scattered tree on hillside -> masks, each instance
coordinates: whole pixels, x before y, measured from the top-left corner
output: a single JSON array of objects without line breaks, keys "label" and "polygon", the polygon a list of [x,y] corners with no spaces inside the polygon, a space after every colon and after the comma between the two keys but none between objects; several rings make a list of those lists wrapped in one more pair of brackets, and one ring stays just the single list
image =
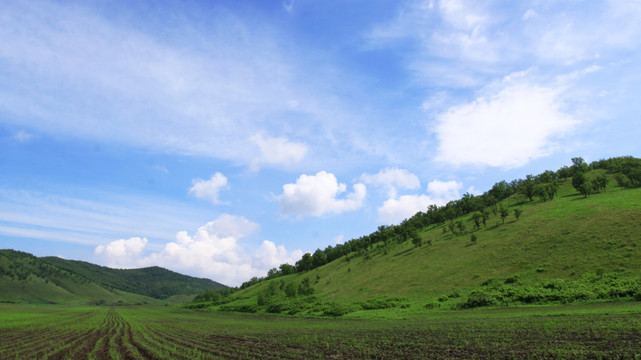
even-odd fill
[{"label": "scattered tree on hillside", "polygon": [[479,211],[472,213],[472,219],[477,229],[480,229],[480,224],[483,217],[482,213]]},{"label": "scattered tree on hillside", "polygon": [[454,234],[456,233],[455,230],[456,226],[452,220],[448,225],[449,230]]},{"label": "scattered tree on hillside", "polygon": [[312,255],[308,252],[307,251],[297,263],[296,261],[296,268],[298,272],[305,272],[311,270],[312,266]]},{"label": "scattered tree on hillside", "polygon": [[572,175],[576,175],[578,173],[584,173],[588,171],[589,167],[582,157],[576,157],[571,159],[571,160],[573,164],[570,169],[571,169]]},{"label": "scattered tree on hillside", "polygon": [[490,215],[488,210],[486,209],[485,208],[482,212],[482,221],[484,226],[487,227],[487,220],[488,220]]},{"label": "scattered tree on hillside", "polygon": [[580,193],[582,193],[581,189],[582,189],[587,181],[587,179],[583,172],[578,172],[573,175],[572,180],[572,186]]},{"label": "scattered tree on hillside", "polygon": [[298,294],[303,295],[311,295],[314,293],[314,289],[311,287],[309,278],[304,278],[298,287]]},{"label": "scattered tree on hillside", "polygon": [[609,181],[608,180],[607,176],[604,174],[600,174],[595,177],[593,181],[593,186],[600,191],[606,192],[607,185]]},{"label": "scattered tree on hillside", "polygon": [[475,233],[472,233],[470,239],[470,240],[472,243],[476,243],[477,239],[477,237]]},{"label": "scattered tree on hillside", "polygon": [[522,209],[518,208],[515,208],[514,211],[514,215],[517,221],[518,221],[522,213]]},{"label": "scattered tree on hillside", "polygon": [[288,282],[285,287],[285,290],[286,296],[291,298],[296,297],[297,293],[297,289],[295,284],[292,282]]},{"label": "scattered tree on hillside", "polygon": [[417,232],[412,232],[410,236],[412,242],[415,247],[420,247],[423,245],[423,241],[421,237],[419,236]]},{"label": "scattered tree on hillside", "polygon": [[327,263],[327,258],[326,253],[319,249],[317,249],[312,256],[312,267],[315,268],[319,267]]},{"label": "scattered tree on hillside", "polygon": [[508,210],[505,206],[501,205],[501,206],[499,209],[500,216],[502,220],[503,224],[504,223],[506,218],[507,218],[509,214]]},{"label": "scattered tree on hillside", "polygon": [[615,173],[617,174],[614,174],[615,181],[616,181],[618,186],[619,186],[623,191],[624,187],[628,186],[629,182],[629,180],[625,174],[619,173]]},{"label": "scattered tree on hillside", "polygon": [[466,229],[466,227],[462,220],[460,220],[456,222],[456,226],[459,231],[459,234],[463,234]]},{"label": "scattered tree on hillside", "polygon": [[589,181],[586,181],[580,185],[578,189],[579,193],[585,197],[586,198],[593,193],[594,189],[594,188],[593,184]]},{"label": "scattered tree on hillside", "polygon": [[528,198],[531,203],[533,201],[533,197],[537,194],[537,189],[536,184],[532,175],[527,175],[525,180],[522,181],[519,186],[519,192]]},{"label": "scattered tree on hillside", "polygon": [[285,264],[281,264],[279,268],[280,270],[281,275],[285,276],[286,275],[292,274],[296,272],[296,268],[293,266],[287,263],[283,263]]}]

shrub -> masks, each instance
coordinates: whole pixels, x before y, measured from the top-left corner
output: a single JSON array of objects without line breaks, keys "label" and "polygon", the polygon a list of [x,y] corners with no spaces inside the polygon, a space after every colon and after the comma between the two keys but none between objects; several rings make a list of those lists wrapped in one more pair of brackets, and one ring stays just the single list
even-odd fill
[{"label": "shrub", "polygon": [[323,315],[328,316],[337,317],[342,316],[349,313],[354,311],[358,309],[357,308],[344,304],[334,303],[330,303],[328,304],[327,304],[323,311]]},{"label": "shrub", "polygon": [[462,308],[472,308],[488,306],[492,306],[497,304],[495,297],[489,294],[482,292],[474,292],[469,295],[467,300],[463,303],[459,305]]}]

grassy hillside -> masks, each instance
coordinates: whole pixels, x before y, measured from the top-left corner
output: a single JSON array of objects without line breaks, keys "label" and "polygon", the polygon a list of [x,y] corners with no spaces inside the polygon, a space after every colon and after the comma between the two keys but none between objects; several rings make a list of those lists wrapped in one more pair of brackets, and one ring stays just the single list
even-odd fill
[{"label": "grassy hillside", "polygon": [[[623,297],[630,298],[641,290],[641,188],[621,190],[611,181],[605,192],[583,197],[573,188],[570,179],[560,181],[556,198],[544,202],[517,194],[504,200],[498,205],[508,208],[508,216],[503,223],[499,213],[491,213],[486,225],[477,230],[470,214],[452,221],[462,220],[466,231],[453,233],[447,223],[424,228],[418,232],[425,245],[419,247],[409,240],[401,242],[382,242],[369,246],[366,251],[355,252],[310,271],[264,281],[235,293],[213,308],[250,311],[295,312],[300,311],[316,314],[339,314],[370,308],[394,307],[400,312],[423,311],[432,307],[460,307],[480,297],[480,305],[507,303],[530,303],[576,301]],[[309,281],[313,296],[287,296],[287,287],[299,289],[303,281]],[[522,209],[522,214],[517,221],[513,209]],[[472,234],[477,238],[471,242]]]},{"label": "grassy hillside", "polygon": [[166,300],[170,297],[177,298],[195,294],[205,290],[226,288],[220,284],[207,279],[199,279],[183,275],[158,267],[125,270],[113,269],[79,261],[66,260],[54,257],[39,258],[27,253],[10,250],[0,250],[0,302],[62,303],[69,304],[136,304],[155,303],[159,300]]}]

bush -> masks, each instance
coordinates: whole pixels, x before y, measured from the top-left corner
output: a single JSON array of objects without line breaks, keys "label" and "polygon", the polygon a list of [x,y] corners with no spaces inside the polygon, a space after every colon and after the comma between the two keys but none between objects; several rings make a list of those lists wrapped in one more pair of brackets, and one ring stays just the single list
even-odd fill
[{"label": "bush", "polygon": [[363,310],[367,310],[384,309],[397,307],[399,302],[407,299],[402,298],[398,298],[376,297],[378,298],[371,299],[365,302],[359,303]]},{"label": "bush", "polygon": [[497,304],[495,297],[489,294],[482,292],[474,292],[469,295],[467,300],[459,306],[462,308],[472,308],[488,306],[492,306]]},{"label": "bush", "polygon": [[255,305],[243,304],[245,305],[224,305],[219,308],[222,311],[240,312],[247,313],[254,313],[258,311],[258,307]]},{"label": "bush", "polygon": [[328,304],[327,304],[323,311],[323,315],[327,316],[338,317],[339,317],[354,311],[358,309],[354,306],[350,306],[345,304],[334,303],[330,303]]}]

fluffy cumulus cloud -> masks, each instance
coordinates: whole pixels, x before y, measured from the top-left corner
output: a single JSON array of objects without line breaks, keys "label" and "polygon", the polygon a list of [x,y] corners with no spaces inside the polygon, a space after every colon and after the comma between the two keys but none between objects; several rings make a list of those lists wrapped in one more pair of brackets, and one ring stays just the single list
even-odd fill
[{"label": "fluffy cumulus cloud", "polygon": [[427,184],[427,192],[437,199],[446,202],[450,200],[458,199],[460,197],[459,190],[463,187],[462,183],[453,180],[447,181],[434,180]]},{"label": "fluffy cumulus cloud", "polygon": [[462,183],[454,181],[447,181],[433,180],[428,184],[427,189],[428,196],[424,194],[414,195],[403,195],[397,198],[390,198],[383,203],[378,209],[378,215],[379,221],[390,224],[397,223],[412,216],[419,211],[425,211],[429,205],[435,205],[440,206],[445,205],[448,201],[460,198],[459,190],[463,187]]},{"label": "fluffy cumulus cloud", "polygon": [[281,264],[286,263],[293,264],[301,258],[303,254],[302,250],[297,250],[290,252],[287,251],[284,246],[280,245],[278,246],[271,241],[265,240],[255,252],[252,258],[252,267],[259,269],[269,269],[277,267]]},{"label": "fluffy cumulus cloud", "polygon": [[300,162],[305,156],[307,152],[307,146],[303,143],[290,141],[284,137],[266,137],[259,134],[251,137],[250,140],[259,148],[259,156],[253,160],[251,165],[252,169],[256,170],[262,165],[281,165],[288,166]]},{"label": "fluffy cumulus cloud", "polygon": [[103,256],[109,260],[109,266],[118,267],[129,267],[133,266],[136,260],[141,254],[148,242],[147,238],[133,237],[128,239],[121,239],[111,242],[105,246],[101,245],[97,246],[94,251],[95,255]]},{"label": "fluffy cumulus cloud", "polygon": [[420,188],[420,182],[417,176],[404,169],[392,168],[387,168],[376,174],[363,174],[360,179],[366,184],[370,184],[385,188],[388,192],[388,196],[392,198],[397,196],[397,188],[411,190]]},{"label": "fluffy cumulus cloud", "polygon": [[[321,171],[313,175],[301,175],[296,182],[283,185],[283,193],[277,197],[280,207],[281,213],[285,215],[303,216],[307,215],[316,216],[321,216],[328,213],[339,214],[346,211],[350,211],[358,209],[362,207],[366,196],[366,187],[363,183],[358,183],[353,186],[353,192],[347,193],[347,186],[343,183],[338,183],[334,174]],[[346,193],[343,197],[339,198],[343,193]]]},{"label": "fluffy cumulus cloud", "polygon": [[220,190],[226,188],[228,184],[227,178],[221,173],[217,172],[208,180],[196,179],[192,180],[193,186],[189,190],[189,194],[190,194],[198,198],[207,199],[214,204],[218,204],[222,202],[219,199],[219,194]]},{"label": "fluffy cumulus cloud", "polygon": [[430,204],[435,204],[435,200],[425,195],[403,195],[396,199],[392,198],[385,201],[378,209],[378,217],[380,221],[390,224],[394,223],[398,223],[403,220],[410,217],[419,211],[425,211]]},{"label": "fluffy cumulus cloud", "polygon": [[471,164],[510,168],[521,166],[534,159],[550,154],[556,146],[555,140],[567,134],[578,123],[573,117],[564,113],[561,93],[562,89],[529,83],[516,74],[516,79],[509,77],[498,86],[491,86],[472,102],[452,107],[437,116],[437,123],[435,130],[439,142],[437,159],[457,166]]},{"label": "fluffy cumulus cloud", "polygon": [[228,285],[237,285],[254,276],[262,276],[271,268],[286,262],[293,263],[303,255],[300,249],[289,253],[284,246],[279,246],[269,241],[263,241],[260,247],[252,252],[248,252],[238,243],[239,239],[249,236],[258,229],[259,225],[243,217],[225,214],[200,227],[191,235],[186,231],[181,231],[176,234],[175,241],[168,242],[158,251],[144,253],[147,243],[147,239],[134,238],[114,241],[106,245],[96,246],[95,253],[106,265],[118,267],[151,266],[161,266],[180,272],[209,278]]}]

